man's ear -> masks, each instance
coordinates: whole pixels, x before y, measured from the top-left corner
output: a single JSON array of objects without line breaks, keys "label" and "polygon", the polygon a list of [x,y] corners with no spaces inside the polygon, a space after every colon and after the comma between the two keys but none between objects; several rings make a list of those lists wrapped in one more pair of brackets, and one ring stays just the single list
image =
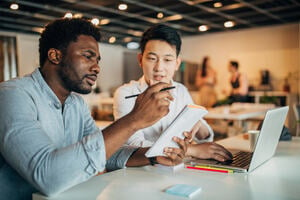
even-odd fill
[{"label": "man's ear", "polygon": [[181,58],[178,56],[176,60],[176,72],[179,68],[181,63]]},{"label": "man's ear", "polygon": [[56,64],[56,65],[60,63],[62,58],[62,54],[60,50],[53,48],[52,48],[48,50],[48,58],[51,63]]},{"label": "man's ear", "polygon": [[142,68],[142,57],[143,57],[142,53],[138,53],[137,57],[138,61],[140,67]]}]

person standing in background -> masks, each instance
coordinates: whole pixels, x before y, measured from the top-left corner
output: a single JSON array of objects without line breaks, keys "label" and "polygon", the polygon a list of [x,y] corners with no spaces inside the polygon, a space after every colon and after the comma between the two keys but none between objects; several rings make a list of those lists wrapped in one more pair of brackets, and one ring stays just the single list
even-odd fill
[{"label": "person standing in background", "polygon": [[196,103],[205,107],[208,108],[212,107],[216,102],[217,100],[217,96],[214,87],[217,82],[217,76],[216,71],[212,68],[210,58],[207,56],[203,58],[202,65],[201,69],[198,69],[196,74],[195,83],[196,85],[199,89],[199,95],[198,100]]},{"label": "person standing in background", "polygon": [[231,103],[236,102],[247,102],[248,100],[248,80],[246,75],[241,73],[238,71],[239,65],[240,64],[236,61],[230,61],[229,64],[228,69],[231,74],[230,81],[231,87],[232,87],[229,99]]}]

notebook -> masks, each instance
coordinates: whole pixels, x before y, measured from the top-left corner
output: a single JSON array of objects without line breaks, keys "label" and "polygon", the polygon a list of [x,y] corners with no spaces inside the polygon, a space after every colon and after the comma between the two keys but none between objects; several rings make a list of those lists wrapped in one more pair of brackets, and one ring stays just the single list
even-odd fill
[{"label": "notebook", "polygon": [[181,111],[172,122],[168,127],[161,135],[158,139],[151,147],[146,153],[146,157],[162,156],[166,156],[165,155],[162,150],[166,147],[179,147],[177,143],[172,140],[173,137],[176,136],[182,139],[184,138],[184,137],[183,133],[186,131],[190,131],[193,127],[201,118],[209,112],[203,107],[198,105],[192,104],[187,104]]},{"label": "notebook", "polygon": [[236,172],[250,172],[257,168],[271,158],[274,154],[279,141],[280,136],[288,110],[288,106],[272,109],[267,111],[257,140],[256,145],[253,152],[249,152],[233,150],[230,150],[234,156],[233,160],[225,162],[220,162],[213,160],[206,160],[196,159],[189,161],[194,165],[214,167],[218,167],[226,169],[230,169]]}]

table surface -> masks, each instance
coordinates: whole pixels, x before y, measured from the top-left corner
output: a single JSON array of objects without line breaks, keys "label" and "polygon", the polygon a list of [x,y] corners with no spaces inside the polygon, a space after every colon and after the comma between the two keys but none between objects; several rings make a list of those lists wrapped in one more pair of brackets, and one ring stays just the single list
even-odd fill
[{"label": "table surface", "polygon": [[[299,199],[300,195],[299,184],[300,186],[300,174],[299,170],[300,162],[300,138],[293,138],[292,141],[284,142],[280,142],[274,157],[252,172],[250,173],[241,173],[225,174],[217,172],[208,172],[183,168],[176,171],[168,170],[153,166],[149,166],[123,169],[97,176],[86,182],[76,186],[62,193],[56,197],[50,198],[45,197],[39,194],[33,194],[33,200],[44,200],[48,199],[59,200],[75,200],[79,199],[90,200],[98,200],[141,199],[145,200],[162,199],[168,200],[179,199],[188,199],[186,198],[171,195],[164,192],[165,189],[175,184],[187,184],[201,187],[202,191],[192,199],[228,199],[232,200],[249,199],[270,199],[274,200],[291,199]],[[223,140],[218,142],[227,147],[240,147],[245,149],[249,148],[249,141],[243,138],[244,136],[239,135],[234,137]]]}]

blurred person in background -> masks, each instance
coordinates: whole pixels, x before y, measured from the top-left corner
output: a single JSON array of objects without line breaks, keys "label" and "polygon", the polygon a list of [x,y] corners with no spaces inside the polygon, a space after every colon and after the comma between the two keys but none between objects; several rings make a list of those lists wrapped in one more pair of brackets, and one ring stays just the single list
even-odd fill
[{"label": "blurred person in background", "polygon": [[207,56],[203,58],[201,69],[198,69],[196,74],[195,83],[199,91],[198,101],[196,103],[205,107],[208,108],[212,107],[216,102],[217,100],[217,96],[215,90],[215,85],[217,82],[217,76],[216,72],[212,67],[210,58]]}]

